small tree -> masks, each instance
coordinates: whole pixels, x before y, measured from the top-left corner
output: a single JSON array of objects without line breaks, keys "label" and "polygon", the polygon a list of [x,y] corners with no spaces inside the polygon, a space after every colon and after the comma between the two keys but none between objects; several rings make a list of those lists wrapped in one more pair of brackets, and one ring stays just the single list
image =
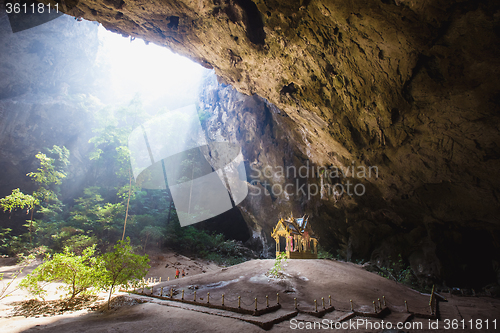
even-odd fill
[{"label": "small tree", "polygon": [[14,210],[27,208],[27,215],[30,210],[31,212],[31,218],[29,222],[30,244],[32,241],[32,227],[33,213],[35,206],[39,204],[39,200],[33,196],[28,194],[21,192],[19,188],[12,190],[11,194],[5,197],[0,199],[0,206],[4,212],[8,210],[10,212]]},{"label": "small tree", "polygon": [[80,294],[89,294],[92,287],[99,289],[103,286],[102,281],[105,274],[103,265],[99,258],[94,257],[95,251],[95,245],[85,249],[81,255],[77,256],[66,247],[63,253],[57,253],[51,258],[47,255],[47,260],[21,281],[20,286],[28,290],[35,295],[44,298],[46,291],[42,282],[62,282],[68,285],[60,288],[66,289],[71,299]]},{"label": "small tree", "polygon": [[145,227],[144,228],[140,233],[140,237],[145,237],[144,248],[144,254],[146,251],[146,245],[147,247],[148,240],[157,241],[164,237],[163,231],[161,227],[155,226],[150,225]]},{"label": "small tree", "polygon": [[123,241],[119,241],[114,247],[114,251],[106,253],[102,256],[102,261],[106,270],[105,277],[103,281],[105,287],[109,288],[108,307],[109,308],[110,300],[113,290],[116,286],[126,286],[131,280],[135,283],[145,277],[150,267],[148,255],[134,255],[129,236]]},{"label": "small tree", "polygon": [[[13,190],[12,194],[0,199],[0,206],[4,211],[8,211],[27,208],[27,215],[31,210],[31,217],[28,226],[29,230],[30,244],[32,244],[33,222],[33,217],[36,206],[44,203],[47,207],[50,202],[55,202],[60,205],[57,194],[49,188],[54,185],[60,185],[62,181],[66,176],[64,170],[69,164],[69,151],[64,147],[59,147],[54,145],[52,149],[48,149],[49,153],[57,156],[57,159],[51,158],[40,152],[34,156],[39,160],[40,165],[36,172],[31,172],[27,174],[39,187],[32,195],[25,194],[18,188]],[[45,211],[52,210],[45,207]]]},{"label": "small tree", "polygon": [[275,260],[274,265],[269,271],[268,274],[269,276],[278,278],[279,277],[284,273],[284,270],[282,261],[286,262],[287,260],[286,254],[285,252],[281,252],[281,253],[277,255]]}]

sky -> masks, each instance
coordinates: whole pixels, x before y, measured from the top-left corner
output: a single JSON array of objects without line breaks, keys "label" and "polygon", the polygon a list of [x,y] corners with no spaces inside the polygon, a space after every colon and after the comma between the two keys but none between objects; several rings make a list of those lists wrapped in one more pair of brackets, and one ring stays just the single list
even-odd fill
[{"label": "sky", "polygon": [[144,41],[138,38],[132,41],[118,34],[107,31],[101,24],[98,31],[100,46],[97,61],[109,64],[110,88],[112,93],[122,100],[130,100],[136,93],[140,93],[144,104],[146,108],[153,106],[157,108],[162,105],[169,109],[189,104],[190,99],[194,102],[201,80],[209,71],[198,64],[182,56],[175,54],[167,48],[150,43],[146,45]]}]

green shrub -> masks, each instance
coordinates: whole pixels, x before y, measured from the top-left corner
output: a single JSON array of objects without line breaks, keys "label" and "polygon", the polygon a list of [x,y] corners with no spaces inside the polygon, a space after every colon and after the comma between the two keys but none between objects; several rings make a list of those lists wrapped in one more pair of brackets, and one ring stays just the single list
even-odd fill
[{"label": "green shrub", "polygon": [[275,278],[282,276],[284,272],[283,263],[286,263],[287,259],[286,253],[284,252],[280,252],[282,253],[278,254],[275,260],[273,267],[269,270],[268,275],[272,277],[277,277]]},{"label": "green shrub", "polygon": [[94,257],[95,249],[95,245],[85,249],[81,255],[76,255],[66,247],[63,253],[56,253],[51,259],[48,255],[45,262],[40,265],[20,282],[20,287],[27,289],[33,294],[42,298],[46,295],[45,282],[62,282],[66,284],[60,288],[66,290],[71,299],[80,294],[88,294],[92,293],[92,289],[101,289],[104,273],[104,267],[99,259]]},{"label": "green shrub", "polygon": [[241,245],[237,242],[233,240],[225,240],[224,234],[210,234],[203,230],[196,229],[195,227],[191,226],[181,228],[178,221],[172,221],[166,231],[166,237],[167,245],[180,252],[191,254],[195,254],[201,258],[214,261],[219,264],[223,264],[228,266],[237,264],[246,261]]},{"label": "green shrub", "polygon": [[[108,308],[111,295],[116,286],[125,286],[131,283],[136,286],[140,280],[146,275],[150,267],[148,264],[149,260],[147,255],[142,256],[134,254],[129,237],[124,241],[120,241],[114,246],[114,250],[101,256],[95,256],[95,244],[84,249],[81,255],[77,255],[66,246],[63,253],[54,254],[53,257],[48,256],[45,262],[40,265],[30,274],[23,279],[19,285],[39,297],[44,298],[46,293],[45,286],[51,282],[61,282],[66,285],[61,287],[67,291],[66,295],[72,299],[78,295],[88,295],[102,289],[109,289]],[[82,238],[83,243],[90,238]]]},{"label": "green shrub", "polygon": [[318,243],[318,259],[335,259],[336,257],[335,255],[325,249],[320,245]]},{"label": "green shrub", "polygon": [[384,277],[406,285],[412,287],[417,287],[416,281],[417,280],[410,267],[404,263],[401,253],[400,255],[399,253],[397,261],[393,261],[389,255],[388,259],[389,259],[387,267],[383,266],[379,266],[380,272],[377,273]]},{"label": "green shrub", "polygon": [[79,235],[75,235],[64,241],[63,242],[63,247],[67,247],[71,253],[72,252],[73,252],[78,255],[81,255],[85,249],[92,246],[93,245],[98,243],[97,237],[80,234]]}]

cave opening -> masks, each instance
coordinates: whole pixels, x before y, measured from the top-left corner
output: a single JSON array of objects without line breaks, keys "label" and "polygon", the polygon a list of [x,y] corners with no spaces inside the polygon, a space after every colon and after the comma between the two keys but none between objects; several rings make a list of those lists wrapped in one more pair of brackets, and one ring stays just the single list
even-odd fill
[{"label": "cave opening", "polygon": [[[141,99],[144,104],[146,112],[152,115],[167,113],[171,110],[193,103],[197,103],[199,92],[208,76],[214,75],[213,70],[209,70],[190,60],[174,53],[167,48],[130,37],[128,38],[106,30],[100,25],[98,35],[101,42],[96,62],[110,64],[110,80],[112,91],[106,94],[106,98],[110,100],[126,100],[126,96],[135,96]],[[210,233],[222,234],[228,239],[245,242],[252,238],[248,227],[240,211],[233,203],[233,208],[218,215],[214,216],[195,225],[195,227]],[[180,17],[172,16],[168,27],[177,29]],[[197,106],[197,111],[201,122],[207,116],[204,110]],[[185,159],[183,162],[177,161],[177,164],[186,163]],[[196,135],[188,133],[182,133],[186,135]]]},{"label": "cave opening", "polygon": [[[60,185],[51,185],[58,198],[49,206],[44,208],[48,215],[35,208],[35,218],[41,227],[29,235],[36,243],[59,250],[80,236],[111,243],[125,235],[146,249],[148,243],[165,244],[180,234],[173,221],[178,218],[170,191],[161,186],[157,189],[141,188],[127,160],[130,155],[130,133],[136,129],[189,105],[194,105],[196,122],[206,121],[211,115],[199,105],[199,96],[213,72],[192,61],[165,48],[138,38],[128,37],[107,30],[100,24],[64,15],[45,24],[16,33],[10,29],[7,14],[0,15],[0,34],[6,47],[2,47],[0,65],[3,72],[0,99],[1,116],[7,115],[3,110],[11,110],[7,119],[3,118],[1,140],[1,164],[9,175],[0,179],[0,197],[7,197],[15,187],[27,193],[36,193],[38,187],[25,175],[36,170],[39,162],[35,155],[41,151],[58,164],[57,153],[50,152],[53,146],[66,147],[69,151],[69,167],[61,171],[65,176]],[[195,229],[208,234],[223,234],[225,239],[246,242],[252,235],[239,209],[234,207],[226,212],[194,225]],[[25,211],[3,212],[0,233],[6,230],[14,236],[26,237]],[[172,29],[178,29],[179,16],[170,16],[168,26]],[[2,253],[17,251],[0,242]],[[188,131],[180,134],[188,139],[197,136]]]}]

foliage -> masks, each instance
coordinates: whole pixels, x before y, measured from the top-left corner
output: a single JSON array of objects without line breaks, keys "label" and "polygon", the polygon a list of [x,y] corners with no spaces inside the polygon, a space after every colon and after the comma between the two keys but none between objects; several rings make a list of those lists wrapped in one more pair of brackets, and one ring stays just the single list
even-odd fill
[{"label": "foliage", "polygon": [[166,228],[166,244],[173,249],[188,254],[195,254],[200,257],[205,259],[212,260],[217,263],[227,265],[234,265],[246,261],[242,245],[234,240],[226,240],[223,234],[210,234],[203,230],[198,229],[193,226],[181,227],[176,216]]},{"label": "foliage", "polygon": [[28,290],[35,295],[43,299],[46,293],[43,282],[62,282],[66,284],[60,288],[66,290],[71,299],[78,295],[82,295],[90,294],[93,288],[99,289],[102,285],[103,277],[105,272],[101,260],[94,256],[95,252],[95,245],[85,249],[81,255],[76,255],[66,247],[63,253],[57,253],[51,258],[47,256],[46,261],[37,267],[34,271],[21,281],[20,286]]},{"label": "foliage", "polygon": [[76,205],[75,205],[70,213],[72,224],[81,228],[85,231],[93,233],[99,240],[105,240],[117,235],[124,215],[124,207],[122,203],[103,203],[104,200],[100,193],[101,188],[94,186],[84,189],[84,196],[83,196],[75,200]]},{"label": "foliage", "polygon": [[47,187],[52,184],[59,185],[61,184],[62,179],[66,177],[66,173],[63,171],[69,164],[69,150],[63,146],[64,147],[53,146],[53,148],[48,150],[49,152],[58,156],[58,159],[51,158],[40,152],[34,156],[39,160],[40,166],[37,170],[37,172],[31,172],[26,175],[30,177],[38,184]]},{"label": "foliage", "polygon": [[199,111],[198,116],[201,124],[203,125],[212,115],[209,111],[203,110],[201,111]]},{"label": "foliage", "polygon": [[98,242],[96,236],[90,236],[82,234],[78,234],[72,236],[64,241],[63,244],[64,247],[69,249],[69,251],[73,252],[77,255],[81,255],[86,248],[90,247]]},{"label": "foliage", "polygon": [[416,279],[410,267],[404,264],[401,253],[400,255],[399,253],[397,261],[393,261],[389,255],[388,260],[388,267],[383,266],[379,266],[380,272],[377,273],[384,277],[409,286],[414,286]]},{"label": "foliage", "polygon": [[0,199],[0,206],[4,212],[8,210],[10,212],[17,209],[24,209],[25,207],[29,210],[33,209],[35,205],[39,205],[39,201],[34,196],[22,193],[18,187],[17,189],[13,189],[11,194],[5,197]]},{"label": "foliage", "polygon": [[[45,285],[52,282],[61,282],[65,284],[61,289],[65,289],[70,299],[83,295],[89,295],[98,290],[105,288],[110,290],[108,303],[114,288],[118,286],[125,286],[131,282],[137,286],[139,280],[145,276],[150,267],[148,264],[149,260],[147,255],[142,256],[134,254],[129,237],[124,241],[118,241],[113,250],[100,256],[96,256],[96,245],[88,246],[78,255],[71,251],[69,247],[65,247],[64,252],[55,254],[51,257],[47,256],[46,261],[40,265],[20,282],[19,287],[27,289],[33,294],[43,299],[46,293]],[[84,235],[73,236],[73,248],[79,249],[93,239]]]},{"label": "foliage", "polygon": [[7,249],[7,247],[9,246],[10,232],[13,230],[10,228],[4,228],[0,227],[0,252],[3,250]]},{"label": "foliage", "polygon": [[207,254],[206,254],[204,258],[205,259],[227,267],[227,266],[231,266],[239,264],[245,262],[247,259],[244,257],[236,257],[238,256],[233,257],[220,254],[220,253],[215,252],[211,252]]},{"label": "foliage", "polygon": [[29,237],[30,245],[32,245],[32,234],[36,232],[37,223],[33,218],[37,205],[41,213],[46,215],[51,220],[57,219],[58,214],[62,211],[62,204],[58,199],[57,194],[54,190],[54,185],[61,184],[62,179],[66,177],[64,170],[69,164],[69,151],[64,147],[53,146],[53,148],[48,150],[49,153],[57,156],[57,159],[52,158],[40,152],[35,156],[39,160],[40,166],[36,172],[31,172],[27,174],[39,187],[31,195],[22,193],[19,188],[13,190],[11,195],[5,197],[0,199],[0,206],[4,211],[9,210],[10,213],[13,210],[26,208],[27,215],[31,210],[31,217],[27,224],[23,225],[29,228]]},{"label": "foliage", "polygon": [[319,243],[318,245],[318,259],[335,259],[336,257],[336,256],[327,250],[323,248]]},{"label": "foliage", "polygon": [[106,185],[103,192],[107,192],[110,197],[113,190],[115,199],[109,201],[109,205],[104,205],[108,212],[107,229],[106,227],[107,238],[114,238],[114,234],[118,232],[118,220],[123,223],[122,241],[125,235],[128,218],[133,219],[129,214],[130,201],[135,198],[135,192],[138,191],[134,183],[131,171],[130,154],[128,146],[128,138],[131,132],[148,117],[142,106],[141,99],[137,96],[131,100],[128,106],[112,110],[101,114],[98,126],[94,131],[96,134],[89,142],[94,144],[94,150],[90,155],[90,159],[94,164],[97,172],[97,177],[103,180],[102,184]]},{"label": "foliage", "polygon": [[109,303],[114,287],[120,285],[125,286],[132,281],[137,285],[138,281],[146,275],[150,267],[148,255],[141,256],[135,254],[134,255],[129,236],[123,241],[119,240],[117,244],[114,247],[114,251],[106,253],[102,256],[102,261],[105,268],[106,269],[103,281],[104,282],[104,286],[110,289],[108,300],[108,310],[109,308]]},{"label": "foliage", "polygon": [[276,257],[273,267],[269,270],[268,275],[269,276],[277,278],[283,275],[284,271],[283,264],[287,262],[287,257],[285,252],[280,252]]},{"label": "foliage", "polygon": [[140,232],[140,236],[145,237],[144,250],[145,252],[148,240],[156,241],[160,240],[163,236],[163,232],[162,228],[158,227],[159,226],[148,225]]}]

